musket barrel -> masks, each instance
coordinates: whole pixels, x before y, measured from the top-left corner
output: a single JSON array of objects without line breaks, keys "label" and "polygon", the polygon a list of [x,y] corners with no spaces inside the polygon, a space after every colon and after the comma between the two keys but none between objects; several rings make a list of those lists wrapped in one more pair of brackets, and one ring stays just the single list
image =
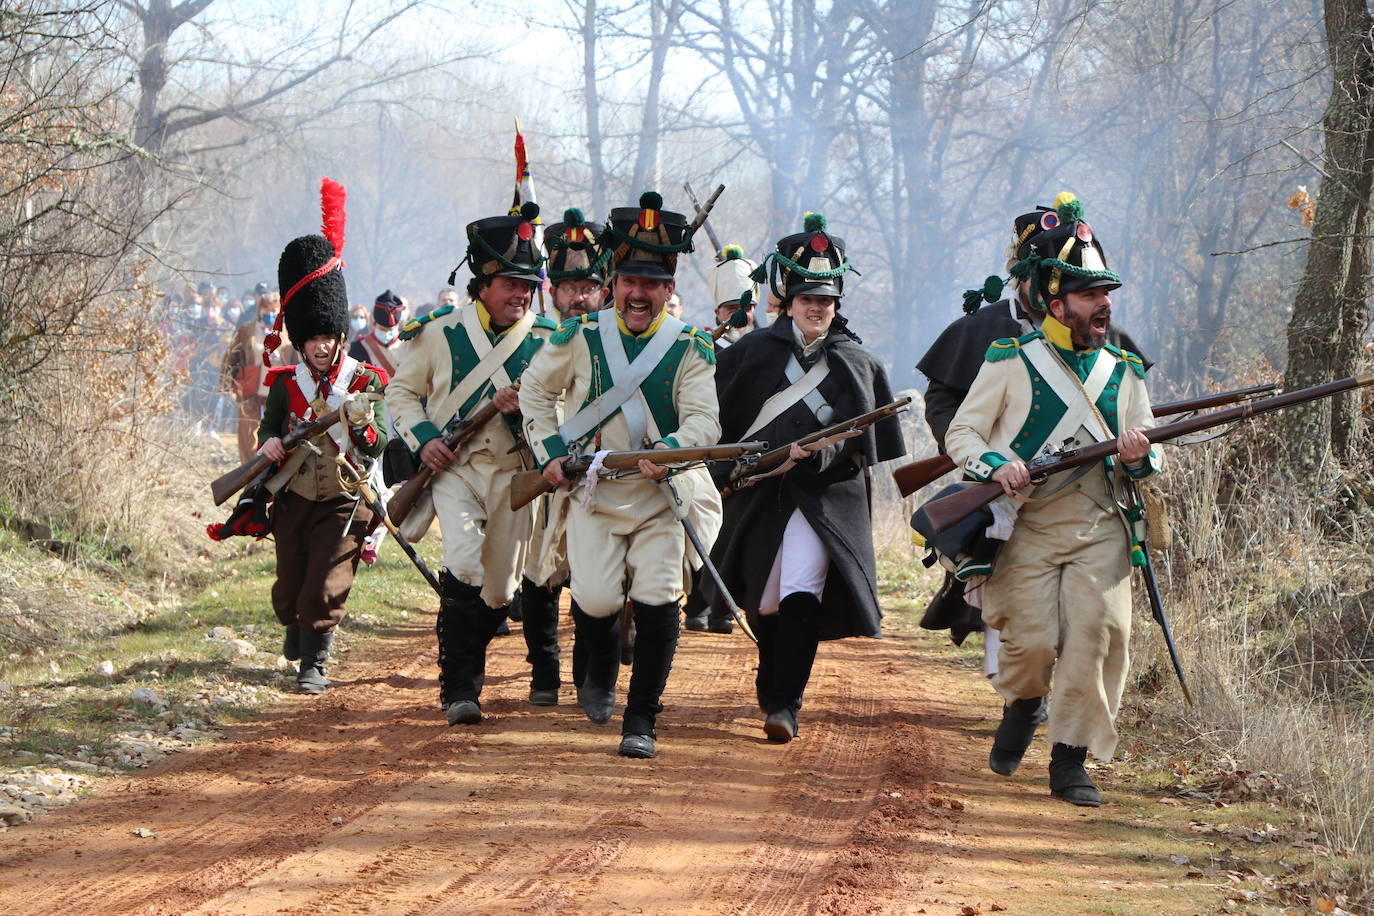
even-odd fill
[{"label": "musket barrel", "polygon": [[[1153,444],[1289,407],[1333,396],[1348,391],[1374,384],[1374,372],[1362,374],[1291,392],[1251,401],[1211,413],[1193,417],[1145,430],[1146,437]],[[1000,483],[989,482],[976,485],[949,496],[929,501],[924,507],[934,532],[942,532],[994,500],[1002,491]],[[1117,453],[1119,440],[1111,439],[1074,450],[1052,464],[1039,470],[1036,476],[1047,476],[1097,461]]]}]

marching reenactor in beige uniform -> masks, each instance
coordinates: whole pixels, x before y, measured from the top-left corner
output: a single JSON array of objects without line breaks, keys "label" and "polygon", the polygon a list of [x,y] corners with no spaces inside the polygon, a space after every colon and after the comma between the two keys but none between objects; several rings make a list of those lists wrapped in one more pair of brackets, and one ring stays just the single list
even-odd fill
[{"label": "marching reenactor in beige uniform", "polygon": [[[531,365],[522,388],[526,436],[547,481],[555,486],[568,484],[562,465],[570,450],[631,450],[651,446],[690,447],[715,444],[719,431],[713,375],[714,350],[709,336],[666,314],[679,254],[692,250],[687,220],[680,214],[663,210],[661,196],[648,191],[635,207],[613,209],[600,244],[611,253],[613,308],[563,323]],[[638,635],[619,752],[628,757],[653,758],[656,719],[677,643],[685,536],[659,480],[669,473],[665,467],[642,460],[639,478],[590,479],[573,491],[569,501],[567,538],[578,641],[586,644],[587,667],[578,698],[590,720],[605,723],[611,716],[619,667],[617,617],[628,597]],[[559,401],[566,403],[566,420],[558,420]]]},{"label": "marching reenactor in beige uniform", "polygon": [[[529,310],[543,260],[533,237],[537,206],[526,204],[520,215],[491,217],[469,224],[466,260],[476,277],[476,299],[460,308],[446,305],[408,323],[401,335],[412,342],[403,364],[386,392],[399,434],[418,458],[437,473],[430,488],[443,539],[444,569],[440,576],[443,592],[437,621],[441,698],[449,724],[472,724],[481,720],[479,698],[484,677],[486,650],[516,594],[531,532],[531,509],[510,510],[510,480],[524,463],[517,445],[521,396],[515,384],[555,324]],[[454,453],[443,442],[444,428],[453,419],[469,416],[490,400],[502,412]]]},{"label": "marching reenactor in beige uniform", "polygon": [[[517,604],[531,669],[530,702],[535,705],[556,705],[561,681],[559,670],[558,609],[561,592],[569,577],[565,542],[567,490],[557,490],[535,502],[534,534],[530,544]],[[547,254],[547,276],[551,285],[552,299],[560,320],[575,319],[604,308],[608,291],[606,285],[610,253],[597,245],[604,226],[588,220],[578,208],[566,209],[562,222],[546,226],[542,240]],[[574,682],[580,684],[582,661],[575,651]],[[561,404],[558,416],[562,420]]]},{"label": "marching reenactor in beige uniform", "polygon": [[[1038,331],[994,341],[972,386],[950,424],[944,441],[949,455],[973,479],[1000,481],[1008,498],[1031,485],[1026,462],[1069,441],[1082,445],[1119,437],[1120,453],[1075,479],[1070,472],[1053,476],[1027,493],[985,587],[982,602],[984,622],[1002,634],[993,684],[1008,704],[989,761],[995,772],[1014,772],[1034,732],[1033,722],[1017,708],[1038,709],[1053,686],[1048,729],[1053,744],[1049,775],[1052,795],[1077,805],[1100,806],[1102,798],[1083,766],[1087,752],[1109,760],[1118,741],[1114,722],[1125,685],[1131,620],[1130,569],[1145,560],[1137,529],[1121,508],[1127,478],[1142,479],[1157,472],[1161,463],[1142,430],[1154,425],[1140,357],[1107,343],[1111,312],[1110,291],[1120,287],[1076,200],[1059,207],[1059,225],[1040,234],[1012,274],[1029,281],[1029,305],[1045,315]],[[1009,521],[1014,512],[993,510]]]}]

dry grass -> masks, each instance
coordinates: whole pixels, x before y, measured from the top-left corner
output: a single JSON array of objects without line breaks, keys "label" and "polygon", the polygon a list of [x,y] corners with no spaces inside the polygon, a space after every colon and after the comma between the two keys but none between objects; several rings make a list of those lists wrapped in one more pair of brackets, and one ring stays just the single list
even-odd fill
[{"label": "dry grass", "polygon": [[[1327,870],[1358,897],[1374,892],[1374,645],[1374,590],[1374,516],[1351,478],[1332,468],[1323,483],[1270,479],[1262,456],[1272,445],[1263,426],[1217,442],[1169,451],[1171,463],[1164,485],[1171,510],[1175,547],[1157,560],[1166,603],[1197,704],[1159,727],[1182,726],[1206,758],[1233,760],[1240,769],[1285,775],[1296,789],[1290,800],[1308,812],[1335,858],[1326,862]],[[1177,694],[1157,628],[1148,623],[1136,628],[1134,668],[1140,681]]]}]

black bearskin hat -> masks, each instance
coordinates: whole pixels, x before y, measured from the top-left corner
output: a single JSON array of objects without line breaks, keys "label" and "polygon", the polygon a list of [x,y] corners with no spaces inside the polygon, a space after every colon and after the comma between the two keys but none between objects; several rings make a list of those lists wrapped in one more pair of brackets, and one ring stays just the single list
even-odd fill
[{"label": "black bearskin hat", "polygon": [[[315,335],[346,336],[349,328],[349,301],[341,268],[335,268],[301,287],[283,307],[287,338],[298,351],[302,350],[306,341]],[[333,244],[321,235],[307,235],[292,240],[283,250],[278,267],[279,287],[289,291],[304,277],[327,263],[336,253]]]}]

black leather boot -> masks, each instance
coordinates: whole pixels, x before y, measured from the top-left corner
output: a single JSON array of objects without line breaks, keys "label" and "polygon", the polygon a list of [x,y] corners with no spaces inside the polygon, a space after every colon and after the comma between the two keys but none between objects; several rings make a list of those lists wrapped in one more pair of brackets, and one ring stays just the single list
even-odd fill
[{"label": "black leather boot", "polygon": [[441,580],[443,594],[436,623],[439,651],[440,700],[446,712],[449,724],[473,724],[481,720],[479,698],[484,678],[486,650],[499,624],[506,620],[506,609],[490,609],[480,597],[480,588],[460,581],[444,570]]},{"label": "black leather boot", "polygon": [[778,624],[779,616],[775,613],[766,615],[759,614],[753,623],[754,631],[757,638],[758,665],[755,681],[757,702],[760,709],[766,713],[768,708],[765,696],[766,686],[771,682],[774,657],[776,650]]},{"label": "black leather boot", "polygon": [[622,727],[623,736],[619,751],[624,756],[647,758],[655,756],[654,746],[656,717],[662,710],[661,698],[671,669],[679,634],[679,610],[676,602],[660,605],[650,605],[634,602],[633,609],[637,632],[635,655]]},{"label": "black leather boot", "polygon": [[810,593],[798,592],[784,597],[779,605],[777,632],[769,681],[764,690],[764,708],[767,715],[764,724],[764,732],[772,741],[786,743],[798,734],[797,712],[800,708],[802,694],[809,680],[818,646],[821,608],[819,599]]},{"label": "black leather boot", "polygon": [[300,660],[297,682],[299,692],[314,695],[322,694],[331,684],[325,675],[328,658],[334,637],[333,629],[323,633],[312,630],[301,631],[299,638]]},{"label": "black leather boot", "polygon": [[1084,765],[1088,749],[1055,742],[1052,748],[1049,776],[1051,795],[1078,806],[1097,807],[1103,803],[1101,794],[1087,773]]},{"label": "black leather boot", "polygon": [[301,633],[299,626],[295,624],[289,624],[285,626],[284,640],[282,650],[283,657],[290,661],[298,661],[301,657],[300,641]]},{"label": "black leather boot", "polygon": [[708,628],[708,622],[709,610],[700,586],[702,570],[695,570],[691,575],[691,591],[684,603],[683,608],[686,629],[695,632],[705,632]]},{"label": "black leather boot", "polygon": [[610,720],[614,708],[616,684],[620,668],[619,613],[602,618],[592,617],[574,603],[572,611],[575,629],[575,684],[578,676],[578,656],[581,656],[581,682],[577,684],[578,701],[591,721],[602,724]]},{"label": "black leather boot", "polygon": [[531,665],[530,704],[541,706],[557,706],[559,688],[561,684],[559,670],[559,648],[557,636],[559,588],[550,589],[537,586],[527,578],[522,580],[520,592],[513,607],[518,608],[527,650],[527,662]]},{"label": "black leather boot", "polygon": [[989,755],[989,768],[1000,775],[1011,776],[1019,767],[1024,755],[1032,740],[1037,727],[1047,716],[1047,705],[1044,698],[1028,698],[1014,701],[1004,706],[1003,716],[995,734],[993,745]]}]

